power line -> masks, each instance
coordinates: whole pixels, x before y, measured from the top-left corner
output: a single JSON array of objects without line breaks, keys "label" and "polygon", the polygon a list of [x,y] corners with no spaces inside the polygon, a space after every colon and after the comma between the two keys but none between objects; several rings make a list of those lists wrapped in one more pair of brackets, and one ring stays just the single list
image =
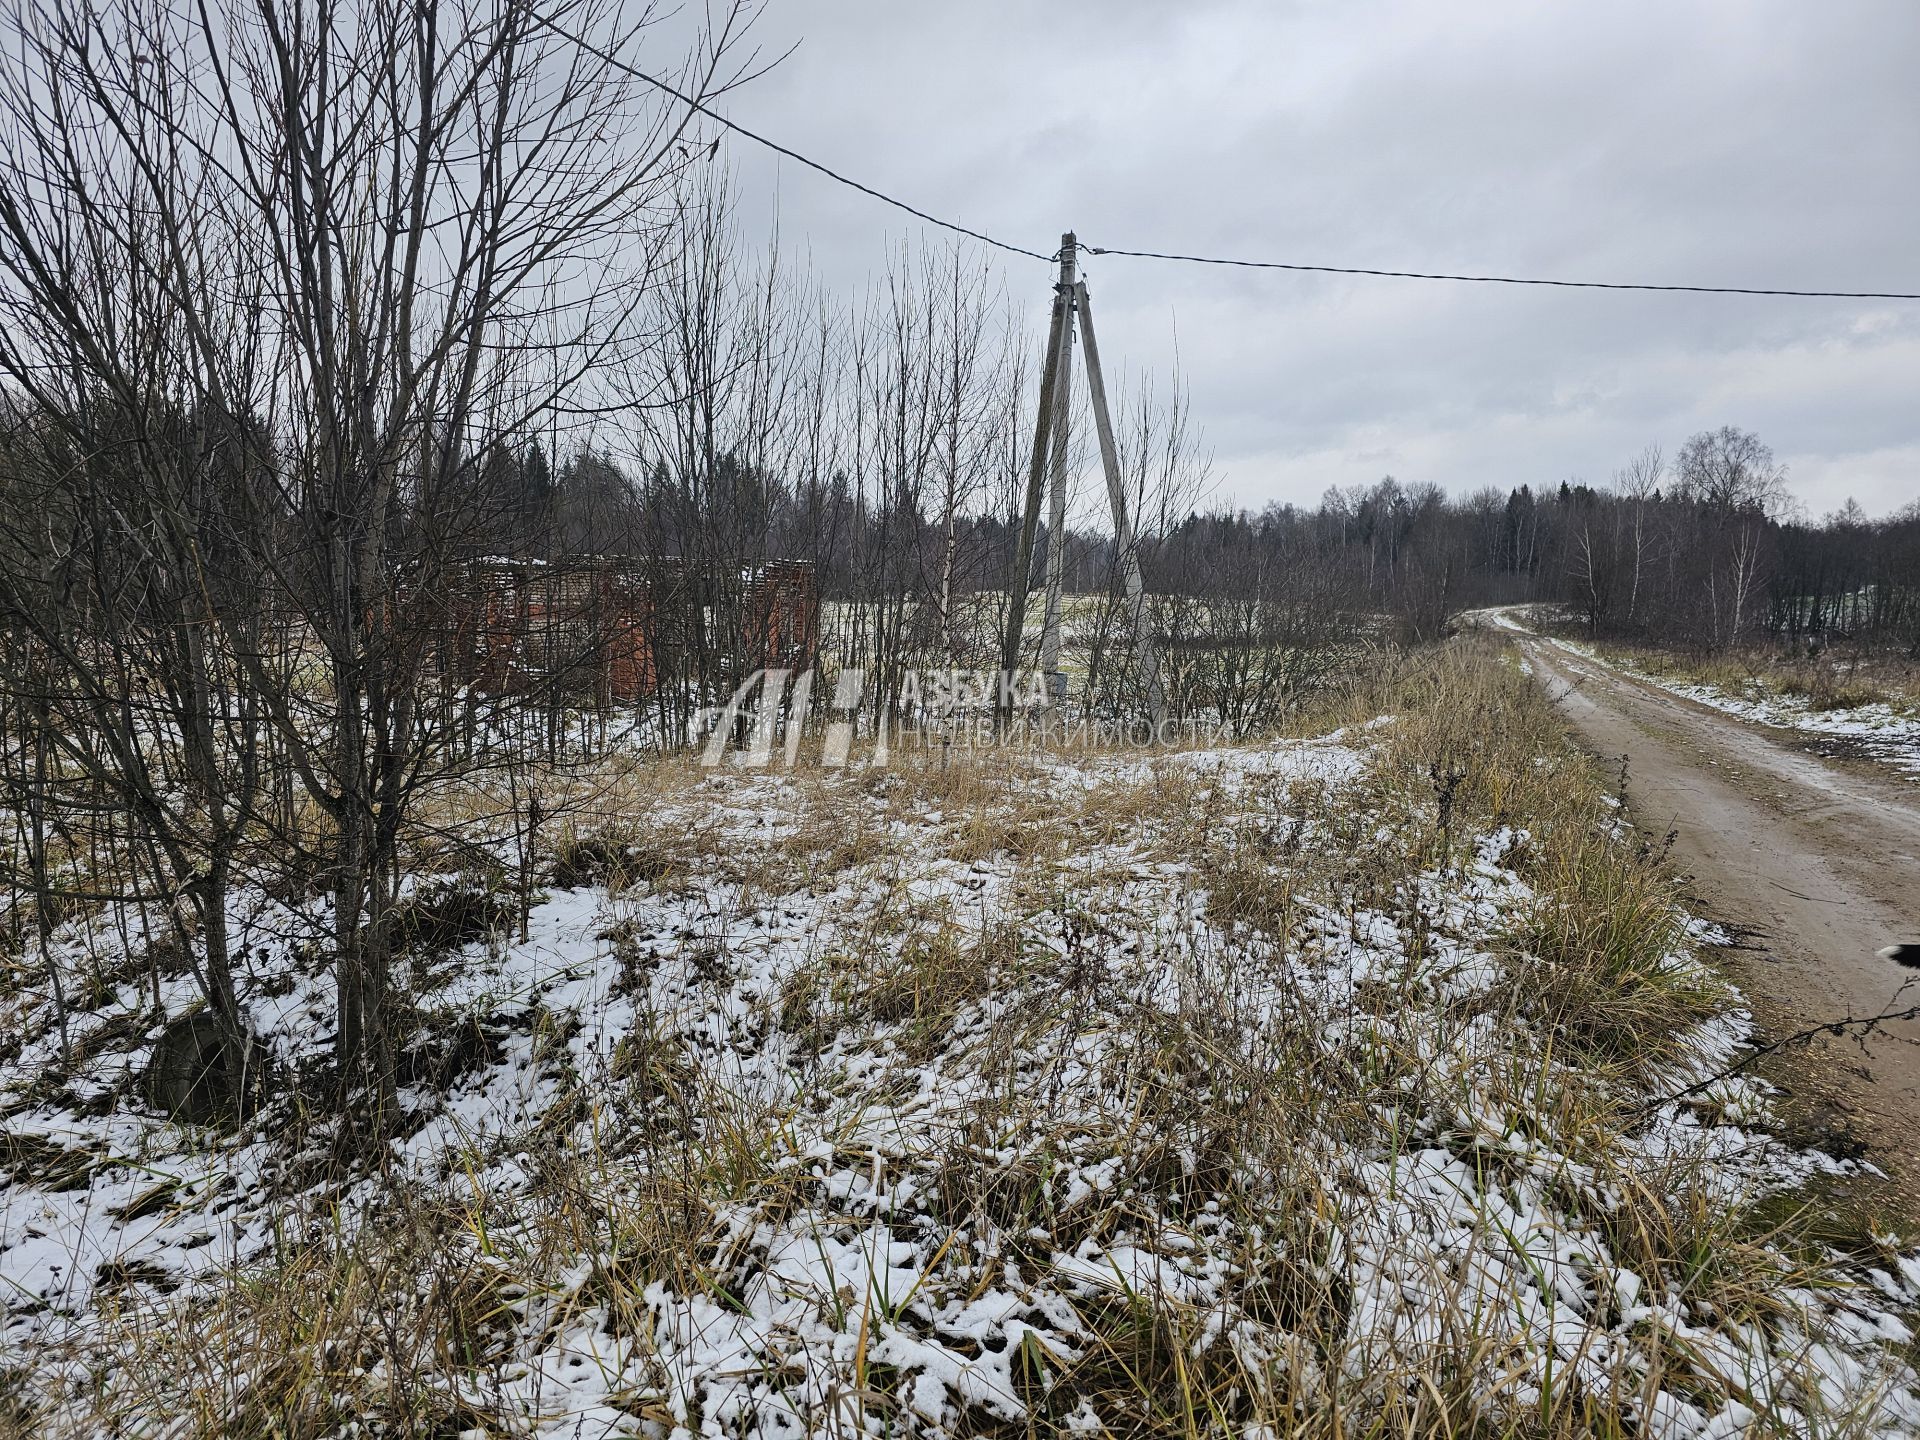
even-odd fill
[{"label": "power line", "polygon": [[1404,271],[1236,259],[1084,246],[1090,255],[1158,259],[1219,266],[1405,279],[1622,291],[1663,292],[1854,299],[1920,300],[1920,293],[1810,290],[1747,287],[1611,282]]},{"label": "power line", "polygon": [[726,128],[835,181],[926,222],[1014,254],[1050,263],[1055,257],[1021,247],[933,215],[864,184],[736,122],[657,77],[635,67],[579,35],[575,35],[542,16],[541,24],[623,73],[649,83],[667,95]]},{"label": "power line", "polygon": [[[1433,281],[1635,292],[1715,294],[1863,300],[1920,300],[1920,293],[1851,291],[1593,281],[1408,271],[1224,258],[1108,247],[1082,246],[1091,255],[1154,259],[1228,267]],[[1051,264],[1056,258],[940,218],[841,173],[731,119],[666,82],[542,16],[538,22],[619,71],[643,81],[727,129],[828,178],[923,221],[1013,254]]]}]

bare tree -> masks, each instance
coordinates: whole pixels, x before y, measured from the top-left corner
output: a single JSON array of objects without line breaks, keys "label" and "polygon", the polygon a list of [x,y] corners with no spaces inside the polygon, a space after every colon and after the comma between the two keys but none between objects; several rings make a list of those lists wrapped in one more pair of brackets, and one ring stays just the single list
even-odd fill
[{"label": "bare tree", "polygon": [[960,247],[951,245],[944,254],[923,260],[924,282],[932,297],[935,320],[934,350],[939,366],[934,399],[938,432],[936,440],[940,545],[935,596],[935,621],[947,659],[958,662],[967,652],[956,613],[956,584],[959,578],[959,524],[962,515],[979,502],[987,484],[992,454],[987,435],[1003,411],[996,390],[1004,375],[1009,327],[1001,332],[997,349],[992,347],[990,309],[996,298],[981,271],[967,272]]},{"label": "bare tree", "polygon": [[[227,536],[295,647],[312,647],[325,683],[294,684],[214,593],[199,623],[221,633],[260,716],[327,822],[319,845],[332,905],[341,1090],[370,1094],[377,1125],[394,1084],[389,971],[403,829],[447,754],[437,716],[420,702],[443,575],[478,522],[484,468],[501,447],[615,403],[595,382],[635,342],[642,301],[670,223],[670,182],[693,158],[678,142],[691,117],[609,58],[642,53],[660,16],[599,0],[468,0],[423,8],[391,1],[290,11],[268,0],[216,11],[112,1],[82,9],[15,4],[8,16],[22,55],[0,82],[0,264],[7,321],[0,370],[39,415],[73,416],[97,395],[136,417],[160,409],[261,427],[261,485],[241,488]],[[681,91],[708,98],[737,79],[744,13],[722,8],[673,70]],[[142,348],[122,344],[121,318],[167,312],[164,341]],[[90,422],[73,438],[91,456],[102,437]],[[190,493],[184,535],[199,522]]]},{"label": "bare tree", "polygon": [[1730,425],[1717,430],[1700,432],[1689,438],[1678,454],[1675,467],[1676,494],[1683,499],[1696,501],[1716,511],[1729,512],[1753,507],[1770,513],[1785,499],[1785,468],[1777,463],[1770,448],[1754,434]]},{"label": "bare tree", "polygon": [[[48,876],[50,822],[65,832],[71,851],[75,826],[121,828],[96,808],[103,801],[133,823],[116,874],[89,874],[81,889],[140,901],[151,953],[164,947],[186,959],[215,1020],[222,1062],[211,1068],[237,1106],[251,1091],[248,1044],[234,983],[228,904],[235,863],[254,826],[272,747],[248,670],[285,676],[284,657],[269,655],[267,599],[232,530],[249,514],[240,492],[259,484],[264,452],[253,426],[228,416],[186,415],[156,394],[134,396],[68,395],[66,407],[38,413],[7,437],[7,518],[0,524],[0,613],[15,641],[3,679],[27,725],[31,783],[25,796],[39,914],[43,918],[57,906]],[[142,313],[119,312],[133,333],[166,321],[159,306]],[[121,299],[152,303],[156,294],[122,286]]]},{"label": "bare tree", "polygon": [[1659,489],[1665,472],[1664,454],[1658,444],[1649,444],[1615,475],[1616,488],[1630,505],[1633,555],[1626,621],[1631,625],[1637,619],[1643,567],[1646,548],[1648,506]]},{"label": "bare tree", "polygon": [[[1142,673],[1142,659],[1133,644],[1134,620],[1125,582],[1128,558],[1136,559],[1145,577],[1156,576],[1158,549],[1195,510],[1212,483],[1212,460],[1193,425],[1188,397],[1176,372],[1164,401],[1148,381],[1119,401],[1118,451],[1122,489],[1133,531],[1134,556],[1129,557],[1110,530],[1103,602],[1089,631],[1086,695],[1097,707],[1141,713],[1147,708],[1150,677]],[[1151,644],[1170,640],[1177,651],[1182,638],[1180,607],[1168,605],[1159,582],[1149,578],[1143,602]],[[1167,658],[1176,669],[1181,662],[1176,653]]]}]

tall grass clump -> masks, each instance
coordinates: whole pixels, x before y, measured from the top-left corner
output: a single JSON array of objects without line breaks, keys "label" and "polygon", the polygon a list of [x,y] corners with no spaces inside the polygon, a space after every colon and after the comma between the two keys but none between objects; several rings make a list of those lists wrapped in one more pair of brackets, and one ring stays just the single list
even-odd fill
[{"label": "tall grass clump", "polygon": [[1412,814],[1425,820],[1421,849],[1444,865],[1462,863],[1466,841],[1495,831],[1506,834],[1504,857],[1532,885],[1537,898],[1510,936],[1516,952],[1514,988],[1527,1013],[1586,1058],[1637,1065],[1661,1063],[1683,1031],[1724,1003],[1727,991],[1693,955],[1676,874],[1666,862],[1665,846],[1624,823],[1631,777],[1574,748],[1547,695],[1516,668],[1497,661],[1486,638],[1469,638],[1409,662],[1395,686],[1401,698],[1384,760]]}]

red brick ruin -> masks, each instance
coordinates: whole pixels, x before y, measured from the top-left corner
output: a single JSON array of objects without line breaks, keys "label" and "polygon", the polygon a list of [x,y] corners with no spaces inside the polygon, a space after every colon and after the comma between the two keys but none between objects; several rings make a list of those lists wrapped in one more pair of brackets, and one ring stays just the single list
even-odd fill
[{"label": "red brick ruin", "polygon": [[484,694],[521,694],[539,691],[600,704],[643,699],[669,679],[727,682],[763,667],[801,668],[813,663],[818,647],[819,604],[813,566],[803,561],[771,561],[739,571],[666,558],[581,557],[552,561],[492,557],[468,562],[456,573],[447,598],[447,669],[454,680]]}]

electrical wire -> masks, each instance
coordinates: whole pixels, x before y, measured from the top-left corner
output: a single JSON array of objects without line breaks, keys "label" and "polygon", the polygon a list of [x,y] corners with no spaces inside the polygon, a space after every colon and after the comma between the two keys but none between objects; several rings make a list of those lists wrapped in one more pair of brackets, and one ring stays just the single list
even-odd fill
[{"label": "electrical wire", "polygon": [[1221,258],[1092,246],[1082,246],[1089,254],[1174,261],[1219,266],[1376,277],[1507,285],[1623,291],[1718,294],[1818,298],[1896,300],[1920,300],[1920,293],[1819,290],[1671,284],[1653,284],[1513,277],[1507,276],[1421,272]]},{"label": "electrical wire", "polygon": [[694,111],[772,151],[870,197],[934,225],[1020,256],[1051,263],[1057,256],[1027,249],[928,213],[858,181],[742,125],[655,76],[629,64],[606,50],[541,16],[541,23],[557,34],[625,74],[648,83]]},{"label": "electrical wire", "polygon": [[[1342,275],[1483,284],[1635,292],[1712,294],[1859,300],[1920,300],[1920,293],[1615,282],[1411,271],[1239,259],[1083,245],[1078,248],[1093,256],[1139,258],[1228,267]],[[541,24],[623,73],[650,84],[673,99],[731,131],[828,178],[923,221],[1009,253],[1051,264],[1059,254],[1044,254],[936,216],[852,178],[735,121],[675,87],[541,16]]]}]

